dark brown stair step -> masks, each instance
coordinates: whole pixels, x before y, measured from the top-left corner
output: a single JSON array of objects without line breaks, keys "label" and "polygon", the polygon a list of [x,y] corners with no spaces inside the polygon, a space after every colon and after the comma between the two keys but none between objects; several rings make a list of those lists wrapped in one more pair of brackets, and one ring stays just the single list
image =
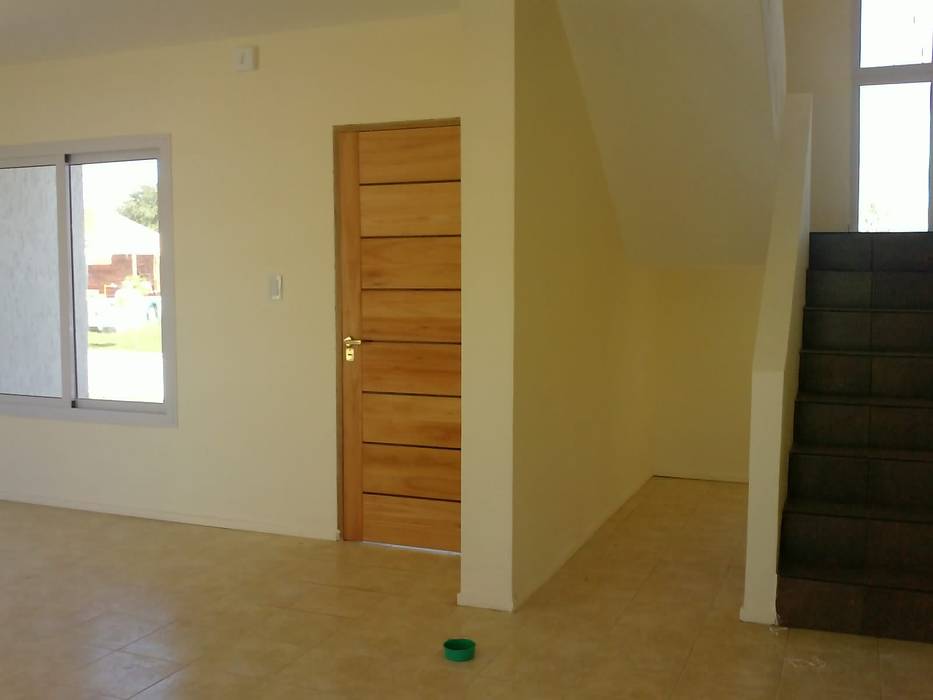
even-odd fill
[{"label": "dark brown stair step", "polygon": [[849,456],[793,453],[790,458],[788,477],[788,501],[852,504],[887,509],[904,509],[911,511],[933,512],[933,461],[915,461]]},{"label": "dark brown stair step", "polygon": [[858,397],[804,394],[798,397],[795,414],[795,441],[802,444],[846,447],[933,451],[933,403],[924,400],[883,397]]},{"label": "dark brown stair step", "polygon": [[933,308],[933,275],[929,272],[885,272],[877,271],[872,273],[871,284],[871,307],[876,308],[908,309],[927,308]]},{"label": "dark brown stair step", "polygon": [[878,351],[920,353],[933,353],[933,312],[912,310],[874,310],[809,308],[804,310],[803,347],[809,349],[856,351]]},{"label": "dark brown stair step", "polygon": [[858,308],[863,309],[872,307],[872,297],[873,275],[870,271],[851,271],[817,270],[809,269],[807,275],[806,302],[807,307]]},{"label": "dark brown stair step", "polygon": [[800,391],[809,394],[824,394],[840,396],[862,396],[910,399],[933,400],[933,355],[924,356],[860,353],[837,353],[830,351],[803,351],[800,357]]},{"label": "dark brown stair step", "polygon": [[806,306],[812,308],[919,310],[933,309],[933,272],[839,271],[810,269],[807,274]]},{"label": "dark brown stair step", "polygon": [[792,448],[792,454],[816,455],[835,457],[849,457],[884,460],[919,462],[933,462],[933,451],[925,450],[908,450],[888,449],[869,447],[841,446],[832,446],[815,444],[795,443]]},{"label": "dark brown stair step", "polygon": [[870,236],[863,234],[841,233],[812,233],[810,239],[809,268],[819,270],[856,271],[870,271],[872,259],[872,241]]},{"label": "dark brown stair step", "polygon": [[933,593],[933,576],[924,572],[894,571],[886,569],[853,568],[805,563],[782,563],[779,574],[781,576],[791,578],[895,590],[928,592]]},{"label": "dark brown stair step", "polygon": [[933,642],[933,593],[926,591],[876,587],[785,576],[781,575],[778,580],[777,608],[779,624],[789,626],[924,642]]},{"label": "dark brown stair step", "polygon": [[933,236],[928,232],[886,233],[812,233],[810,239],[810,268],[816,270],[847,271],[887,271],[926,272],[933,271]]},{"label": "dark brown stair step", "polygon": [[828,349],[810,348],[801,348],[801,354],[866,357],[897,358],[908,358],[933,359],[933,352],[913,351],[859,350]]},{"label": "dark brown stair step", "polygon": [[925,522],[905,522],[796,512],[784,510],[781,527],[780,566],[801,565],[831,566],[846,569],[864,569],[923,574],[933,584],[933,524]]},{"label": "dark brown stair step", "polygon": [[784,512],[814,515],[894,522],[925,523],[929,524],[933,523],[933,508],[913,506],[903,506],[861,503],[846,503],[790,498],[785,503]]},{"label": "dark brown stair step", "polygon": [[844,405],[889,407],[933,409],[933,400],[924,399],[865,395],[837,395],[814,393],[800,393],[797,398],[797,402]]},{"label": "dark brown stair step", "polygon": [[908,271],[925,272],[933,270],[933,235],[927,232],[916,232],[918,233],[871,234],[872,246],[872,269],[878,271]]},{"label": "dark brown stair step", "polygon": [[829,306],[819,306],[807,304],[804,311],[818,311],[847,313],[860,312],[874,314],[914,314],[918,315],[933,314],[933,309],[929,308],[921,308],[917,309],[913,308],[859,307]]}]

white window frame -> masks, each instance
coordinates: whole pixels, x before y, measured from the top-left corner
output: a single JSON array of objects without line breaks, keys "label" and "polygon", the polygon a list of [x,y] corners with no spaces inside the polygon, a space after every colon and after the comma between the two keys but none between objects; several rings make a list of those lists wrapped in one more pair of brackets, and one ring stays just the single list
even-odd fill
[{"label": "white window frame", "polygon": [[[53,398],[0,394],[0,414],[30,417],[110,423],[177,426],[177,377],[172,184],[171,139],[166,135],[157,135],[0,147],[0,168],[39,166],[55,166],[57,170],[62,383],[62,398]],[[159,209],[161,308],[164,398],[162,404],[78,398],[74,318],[74,301],[71,210],[69,166],[135,160],[156,159],[158,163],[158,203]]]},{"label": "white window frame", "polygon": [[903,84],[927,82],[931,83],[930,123],[931,127],[930,150],[930,171],[928,177],[929,206],[927,231],[933,231],[933,63],[915,64],[861,68],[862,29],[862,0],[853,0],[855,6],[854,13],[854,72],[852,106],[853,119],[851,196],[850,215],[850,231],[859,231],[860,177],[860,99],[862,86]]}]

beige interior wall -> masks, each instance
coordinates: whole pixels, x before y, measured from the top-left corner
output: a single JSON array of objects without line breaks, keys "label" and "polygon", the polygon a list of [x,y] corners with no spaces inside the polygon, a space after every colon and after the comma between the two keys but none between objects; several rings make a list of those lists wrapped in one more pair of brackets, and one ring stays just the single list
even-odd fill
[{"label": "beige interior wall", "polygon": [[516,152],[514,488],[514,595],[519,603],[545,580],[649,477],[646,464],[620,455],[616,430],[621,414],[641,415],[634,391],[622,398],[626,380],[619,371],[637,349],[637,339],[621,348],[618,342],[628,329],[614,329],[616,320],[626,320],[620,309],[624,287],[622,247],[598,149],[556,3],[552,0],[519,0],[516,4]]},{"label": "beige interior wall", "polygon": [[771,68],[780,85],[779,51],[770,51],[765,39],[776,40],[780,24],[770,13],[765,21],[762,0],[640,0],[559,0],[603,159],[627,255],[634,261],[656,264],[699,265],[762,265],[767,245],[768,216],[773,186],[774,140]]},{"label": "beige interior wall", "polygon": [[461,604],[511,610],[514,604],[512,585],[513,547],[513,394],[515,238],[515,13],[513,0],[461,0],[464,62],[462,144],[462,415]]},{"label": "beige interior wall", "polygon": [[652,384],[651,398],[656,403],[650,429],[652,467],[655,474],[670,476],[746,482],[747,472],[751,388],[750,381],[763,269],[758,266],[732,266],[728,267],[651,268],[656,318],[653,333]]},{"label": "beige interior wall", "polygon": [[[333,538],[337,528],[335,277],[332,126],[342,124],[458,116],[462,104],[461,26],[457,15],[301,31],[83,59],[8,67],[1,70],[0,142],[11,144],[143,134],[170,134],[173,140],[178,354],[178,427],[156,428],[0,417],[0,497],[252,529]],[[230,59],[234,45],[257,44],[261,59],[258,73],[234,73]],[[276,304],[267,297],[267,276],[272,273],[284,274],[286,296]]]},{"label": "beige interior wall", "polygon": [[792,93],[809,93],[813,95],[813,144],[812,231],[848,231],[851,223],[851,167],[853,128],[854,14],[856,0],[785,0],[785,17],[787,48],[788,90]]}]

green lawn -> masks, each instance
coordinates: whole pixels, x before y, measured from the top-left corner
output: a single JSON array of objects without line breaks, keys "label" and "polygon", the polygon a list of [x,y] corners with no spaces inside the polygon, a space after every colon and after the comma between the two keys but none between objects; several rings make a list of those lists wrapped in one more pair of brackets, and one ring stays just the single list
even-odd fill
[{"label": "green lawn", "polygon": [[162,348],[161,337],[161,323],[149,323],[140,328],[116,332],[109,332],[105,333],[93,331],[89,331],[89,348],[94,349],[109,349],[140,352],[161,352]]}]

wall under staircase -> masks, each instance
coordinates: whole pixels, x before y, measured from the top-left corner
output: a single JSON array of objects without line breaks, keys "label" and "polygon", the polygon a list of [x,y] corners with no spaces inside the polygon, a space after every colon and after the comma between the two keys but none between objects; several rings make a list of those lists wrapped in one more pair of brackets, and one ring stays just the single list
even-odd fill
[{"label": "wall under staircase", "polygon": [[779,623],[790,626],[933,642],[933,233],[817,234],[811,236],[799,388],[781,534],[777,606]]}]

